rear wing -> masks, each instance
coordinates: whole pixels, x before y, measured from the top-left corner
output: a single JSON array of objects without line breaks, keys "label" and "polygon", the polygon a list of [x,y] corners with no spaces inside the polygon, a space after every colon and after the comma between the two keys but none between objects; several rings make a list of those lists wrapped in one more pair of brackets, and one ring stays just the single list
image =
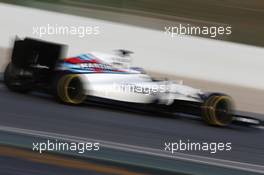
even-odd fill
[{"label": "rear wing", "polygon": [[61,58],[65,56],[66,45],[44,41],[36,39],[28,38],[26,38],[22,40],[21,39],[17,39],[15,40],[12,54],[11,59],[12,63],[16,66],[24,69],[37,68],[41,68],[49,70],[54,70],[57,61]]}]

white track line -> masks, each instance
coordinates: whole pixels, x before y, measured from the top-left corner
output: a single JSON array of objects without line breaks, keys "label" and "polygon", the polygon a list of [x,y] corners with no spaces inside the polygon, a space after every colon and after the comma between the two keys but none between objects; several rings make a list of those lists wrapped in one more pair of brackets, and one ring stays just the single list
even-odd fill
[{"label": "white track line", "polygon": [[264,126],[256,126],[256,128],[264,130]]}]

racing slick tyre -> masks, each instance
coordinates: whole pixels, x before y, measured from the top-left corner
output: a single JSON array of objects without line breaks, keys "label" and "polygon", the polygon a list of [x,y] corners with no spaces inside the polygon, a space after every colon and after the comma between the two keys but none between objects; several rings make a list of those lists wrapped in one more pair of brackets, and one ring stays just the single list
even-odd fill
[{"label": "racing slick tyre", "polygon": [[15,64],[9,63],[6,68],[4,72],[4,82],[6,86],[7,86],[9,90],[16,92],[22,93],[26,93],[30,91],[31,89],[31,87],[29,81],[26,77],[29,76],[30,73],[25,71],[25,70],[19,68],[14,65]]},{"label": "racing slick tyre", "polygon": [[203,118],[208,124],[216,126],[226,126],[230,124],[232,122],[233,118],[232,114],[233,112],[233,101],[230,96],[224,95],[219,95],[215,94],[208,97],[205,101],[202,107],[202,116]]},{"label": "racing slick tyre", "polygon": [[65,75],[61,75],[55,80],[57,81],[55,87],[55,95],[59,101],[68,104],[77,105],[83,103],[86,97],[83,86],[82,81],[79,75],[77,74],[63,74]]}]

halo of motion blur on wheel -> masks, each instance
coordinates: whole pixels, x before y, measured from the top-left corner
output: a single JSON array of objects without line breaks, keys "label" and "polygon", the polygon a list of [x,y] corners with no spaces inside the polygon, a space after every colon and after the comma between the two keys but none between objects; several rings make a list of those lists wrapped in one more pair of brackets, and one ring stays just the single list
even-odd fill
[{"label": "halo of motion blur on wheel", "polygon": [[229,96],[225,95],[210,95],[205,101],[202,107],[202,116],[205,121],[209,124],[212,125],[221,126],[225,126],[229,125],[232,121],[233,119],[232,115],[233,109],[233,101]]},{"label": "halo of motion blur on wheel", "polygon": [[84,91],[84,90],[80,76],[76,74],[65,74],[67,75],[63,75],[59,80],[57,86],[57,95],[60,101],[64,102],[62,103],[73,104],[80,104],[84,101],[86,97]]}]

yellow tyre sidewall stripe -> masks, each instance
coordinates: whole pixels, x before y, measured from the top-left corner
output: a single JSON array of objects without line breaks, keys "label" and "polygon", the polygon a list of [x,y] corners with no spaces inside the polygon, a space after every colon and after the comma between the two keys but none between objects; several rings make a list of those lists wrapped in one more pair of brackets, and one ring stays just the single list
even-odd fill
[{"label": "yellow tyre sidewall stripe", "polygon": [[217,105],[220,101],[225,100],[228,102],[231,107],[231,111],[233,107],[233,105],[231,97],[224,95],[219,95],[217,96],[213,96],[208,99],[205,103],[202,110],[203,112],[203,118],[204,118],[206,122],[212,125],[222,126],[226,126],[228,124],[219,121],[218,116],[216,116],[216,111]]},{"label": "yellow tyre sidewall stripe", "polygon": [[209,102],[209,107],[208,105],[209,109],[208,112],[210,123],[210,124],[215,125],[216,124],[216,120],[215,111],[214,104],[216,104],[216,102],[219,97],[220,96],[216,96],[212,97],[212,98]]},{"label": "yellow tyre sidewall stripe", "polygon": [[76,74],[70,74],[63,76],[59,81],[57,86],[57,90],[59,98],[64,102],[66,103],[73,104],[78,104],[82,103],[85,98],[85,95],[83,94],[81,94],[79,98],[75,99],[73,99],[69,96],[68,91],[68,87],[70,83],[74,78],[79,78],[80,80],[80,76]]}]

